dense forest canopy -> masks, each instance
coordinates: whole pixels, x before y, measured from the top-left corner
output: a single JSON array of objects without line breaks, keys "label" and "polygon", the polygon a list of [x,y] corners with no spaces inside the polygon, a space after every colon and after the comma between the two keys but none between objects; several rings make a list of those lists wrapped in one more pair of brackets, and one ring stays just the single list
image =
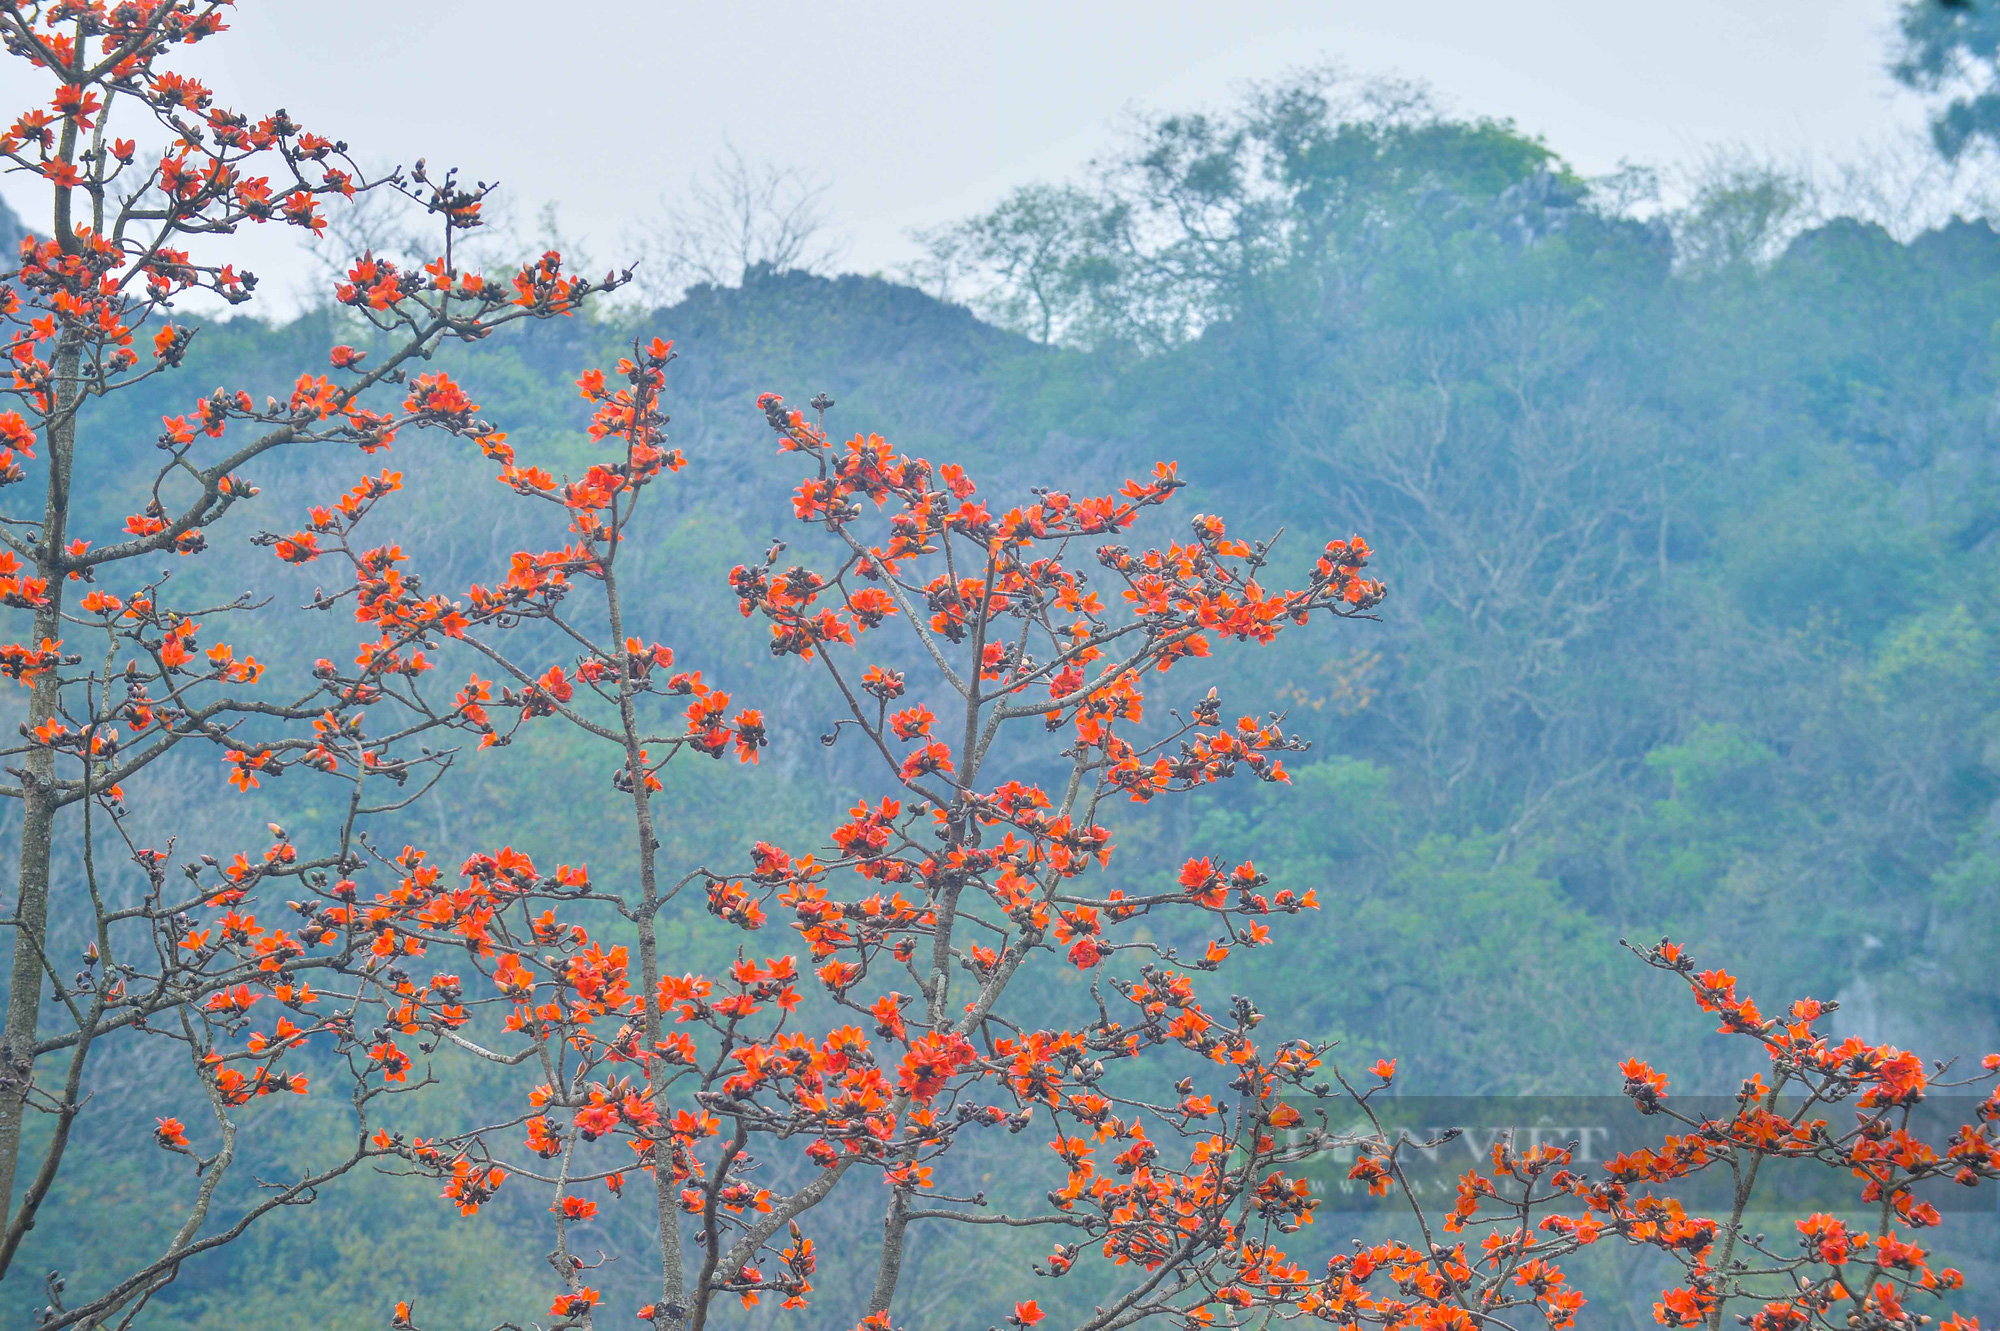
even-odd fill
[{"label": "dense forest canopy", "polygon": [[[2000,1045],[2000,453],[2000,236],[1984,219],[1956,219],[1903,240],[1867,217],[1814,215],[1803,186],[1774,172],[1740,172],[1638,217],[1618,181],[1584,180],[1549,146],[1500,121],[1452,117],[1409,89],[1354,89],[1316,74],[1264,88],[1227,111],[1156,117],[1084,181],[1023,188],[989,213],[932,234],[916,284],[751,267],[737,286],[698,285],[673,306],[525,328],[446,355],[524,435],[579,451],[586,411],[567,384],[644,329],[676,338],[672,413],[691,470],[644,558],[659,576],[640,594],[650,631],[719,666],[774,719],[767,763],[794,777],[782,795],[721,768],[673,773],[672,847],[688,863],[732,858],[771,826],[810,827],[812,773],[841,772],[850,755],[817,739],[823,703],[736,618],[725,575],[779,529],[758,390],[832,394],[835,431],[879,431],[908,453],[962,457],[991,489],[1024,492],[1054,466],[1107,479],[1176,458],[1198,504],[1263,530],[1365,532],[1392,593],[1377,625],[1268,652],[1232,706],[1281,709],[1315,744],[1286,792],[1232,790],[1154,819],[1125,873],[1172,875],[1184,846],[1220,847],[1330,904],[1246,965],[1260,998],[1361,1056],[1398,1056],[1406,1091],[1429,1094],[1604,1091],[1635,1032],[1714,1091],[1740,1077],[1617,947],[1669,933],[1737,967],[1759,992],[1839,997],[1849,1029],[1969,1054]],[[505,1301],[508,1211],[445,1232],[420,1181],[401,1212],[362,1219],[326,1208],[257,1233],[229,1261],[285,1274],[250,1287],[192,1267],[156,1304],[176,1327],[279,1324],[304,1291],[348,1294],[352,1325],[371,1325],[413,1251],[431,1288],[460,1290],[470,1311]],[[419,830],[460,850],[496,839],[617,873],[617,843],[577,846],[551,793],[604,779],[559,740],[533,739],[502,768],[469,757]],[[203,327],[171,396],[133,394],[88,421],[82,466],[139,484],[161,413],[184,409],[187,381],[287,392],[286,374],[347,317],[326,309],[279,328],[240,318]],[[146,1067],[127,1066],[95,1093],[103,1146],[65,1177],[30,1245],[41,1265],[112,1265],[152,1237],[99,1231],[100,1202],[144,1193],[151,1168],[114,1148],[135,1126]],[[410,540],[458,586],[505,562],[512,520],[472,448],[397,452],[418,513]],[[288,529],[307,500],[346,481],[346,460],[272,478],[206,573],[223,597],[256,529]],[[205,770],[156,816],[223,830],[262,822],[269,793],[223,800]],[[998,1277],[994,1253],[937,1247],[918,1254],[935,1291]],[[713,961],[734,944],[692,905],[674,927],[689,958]],[[308,1116],[255,1149],[305,1150],[333,1125]],[[310,662],[315,642],[255,644],[278,664]],[[636,1240],[607,1216],[605,1250]],[[101,519],[137,507],[114,492]]]},{"label": "dense forest canopy", "polygon": [[[1810,216],[1807,183],[1740,169],[1706,181],[1685,207],[1635,220],[1611,183],[1579,180],[1549,148],[1501,123],[1440,117],[1415,95],[1350,97],[1324,77],[1264,89],[1231,114],[1159,117],[1087,187],[1033,188],[932,241],[936,256],[974,275],[976,305],[1034,338],[1088,348],[1040,372],[1043,402],[1093,368],[1101,386],[1082,421],[1181,458],[1218,507],[1251,502],[1257,476],[1286,477],[1271,523],[1348,522],[1381,542],[1398,577],[1382,635],[1350,658],[1291,663],[1274,687],[1325,724],[1324,799],[1351,843],[1320,871],[1356,880],[1389,937],[1450,881],[1482,908],[1528,911],[1577,966],[1593,965],[1585,938],[1687,929],[1748,954],[1768,929],[1816,931],[1816,972],[1781,981],[1853,994],[1926,992],[1971,1048],[1996,1017],[1979,959],[1993,941],[1933,933],[1933,904],[1981,890],[1992,776],[1985,629],[1992,505],[1989,351],[2000,240],[1985,222],[1956,219],[1901,243],[1868,219]],[[1492,976],[1523,935],[1488,925],[1436,968],[1389,964],[1370,1008],[1330,994],[1342,1028],[1414,1035],[1442,1079],[1474,1078],[1503,1029],[1451,1035],[1395,1014],[1412,973]],[[1562,965],[1533,966],[1560,992]]]}]

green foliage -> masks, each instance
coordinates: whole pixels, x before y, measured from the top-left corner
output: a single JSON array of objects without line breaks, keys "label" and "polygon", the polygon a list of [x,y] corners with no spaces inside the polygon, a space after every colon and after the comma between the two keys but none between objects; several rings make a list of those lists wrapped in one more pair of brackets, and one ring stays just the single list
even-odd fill
[{"label": "green foliage", "polygon": [[1890,68],[1895,76],[1907,86],[1928,93],[1944,95],[1945,101],[1930,121],[1934,142],[1944,156],[1955,160],[1972,147],[2000,139],[2000,89],[1995,89],[1995,67],[2000,64],[2000,11],[1983,3],[1944,3],[1939,0],[1904,0],[1898,22],[1902,44]]}]

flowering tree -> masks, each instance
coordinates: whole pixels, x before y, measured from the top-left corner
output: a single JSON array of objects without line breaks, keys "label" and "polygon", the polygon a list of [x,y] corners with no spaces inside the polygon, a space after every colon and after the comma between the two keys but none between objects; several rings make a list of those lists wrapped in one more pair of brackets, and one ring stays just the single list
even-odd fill
[{"label": "flowering tree", "polygon": [[[813,469],[792,497],[796,519],[831,539],[823,569],[777,566],[782,544],[730,576],[744,613],[769,620],[771,652],[823,670],[846,712],[834,724],[880,760],[885,793],[858,801],[821,851],[798,853],[761,842],[745,871],[686,873],[662,891],[651,801],[659,766],[685,748],[755,761],[763,720],[673,665],[672,651],[625,631],[617,559],[643,489],[679,464],[661,441],[666,344],[654,343],[620,364],[615,392],[597,371],[579,380],[614,458],[567,486],[520,470],[504,451],[502,482],[565,508],[574,544],[517,558],[504,588],[473,591],[463,638],[520,686],[502,697],[511,722],[555,714],[616,749],[612,784],[630,795],[640,871],[636,894],[597,886],[577,870],[547,878],[508,848],[471,858],[456,891],[412,874],[380,926],[390,956],[470,937],[497,993],[463,1001],[460,981],[410,991],[412,1023],[447,1029],[481,1003],[500,1003],[522,1048],[488,1055],[536,1069],[519,1115],[498,1128],[410,1143],[385,1133],[374,1144],[438,1175],[466,1211],[514,1177],[554,1187],[556,1317],[585,1323],[598,1297],[565,1234],[636,1166],[654,1176],[663,1292],[641,1315],[666,1325],[703,1325],[717,1295],[804,1304],[816,1259],[798,1220],[854,1174],[876,1175],[891,1197],[869,1315],[886,1325],[913,1221],[1061,1225],[1103,1238],[1114,1258],[1204,1281],[1229,1260],[1215,1239],[1276,1163],[1318,1148],[1267,1140],[1271,1128],[1301,1121],[1278,1093],[1307,1084],[1322,1050],[1302,1042],[1252,1043],[1258,1012],[1242,1001],[1224,1018],[1204,1013],[1172,947],[1119,935],[1132,920],[1176,910],[1198,911],[1216,933],[1192,967],[1214,970],[1235,947],[1269,940],[1263,917],[1313,908],[1312,893],[1270,892],[1254,867],[1189,863],[1174,893],[1136,897],[1087,885],[1112,859],[1102,806],[1189,791],[1240,772],[1282,782],[1282,754],[1303,746],[1269,719],[1225,720],[1214,690],[1147,729],[1145,678],[1229,642],[1261,643],[1317,617],[1361,615],[1382,597],[1360,540],[1329,543],[1301,589],[1268,592],[1258,582],[1271,550],[1228,537],[1220,519],[1196,517],[1189,540],[1137,553],[1110,542],[1181,488],[1171,465],[1111,496],[1039,492],[1034,503],[995,515],[960,468],[898,456],[877,436],[839,446],[772,394],[761,402],[781,441]],[[1059,1214],[997,1217],[933,1178],[961,1134],[1026,1126],[1037,1112],[1082,1117],[1055,1145],[1067,1168]],[[1102,1082],[1114,1065],[1165,1044],[1232,1068],[1235,1105],[1184,1092],[1165,1109],[1193,1142],[1183,1174],[1150,1167],[1162,1149]],[[651,921],[671,894],[690,885],[706,894],[709,913],[748,932],[788,916],[797,938],[712,978],[662,969]],[[1095,988],[1099,1021],[1077,1029],[1037,1030],[1004,1003],[1024,968],[1056,963],[1091,972],[1124,953],[1144,964]],[[484,627],[540,618],[558,627],[577,655],[544,671],[484,642]],[[811,1166],[787,1194],[760,1186],[751,1166],[792,1148]],[[680,733],[649,733],[637,705],[651,693],[690,698]],[[638,956],[574,921],[596,901],[635,927]],[[1093,1143],[1115,1139],[1130,1187],[1094,1190]],[[829,1028],[808,1034],[799,1013],[809,970],[834,1014]],[[1295,1224],[1306,1202],[1289,1184],[1263,1201],[1273,1225]],[[578,574],[601,589],[594,613],[567,604]],[[863,645],[900,628],[902,658],[873,659]],[[682,1265],[683,1222],[701,1255],[695,1271]],[[1134,1292],[1125,1310],[1158,1311],[1150,1286]],[[358,579],[373,577],[366,555],[345,547]],[[1080,1250],[1071,1244],[1050,1259],[1066,1269]],[[1049,748],[1011,742],[1025,726]],[[1080,548],[1104,574],[1075,565]],[[1178,1207],[1201,1221],[1183,1233]]]},{"label": "flowering tree", "polygon": [[[274,1069],[296,1030],[288,1021],[245,1062],[218,1049],[215,1036],[252,999],[248,979],[304,1012],[308,974],[331,968],[292,934],[253,927],[231,909],[214,927],[192,928],[186,911],[238,903],[249,862],[182,859],[186,880],[171,880],[176,855],[126,842],[125,785],[188,741],[218,748],[240,788],[294,764],[315,767],[353,787],[339,848],[312,860],[281,843],[267,865],[315,881],[355,866],[354,829],[372,812],[363,783],[419,784],[441,755],[402,754],[408,740],[450,718],[420,704],[401,721],[363,723],[363,705],[407,701],[428,665],[414,645],[457,630],[442,598],[384,624],[380,652],[284,691],[217,633],[253,603],[189,604],[157,560],[199,556],[214,527],[257,494],[245,471],[303,447],[383,451],[406,425],[486,436],[464,395],[443,375],[408,376],[405,367],[447,341],[478,339],[511,322],[570,313],[597,285],[564,273],[555,254],[492,284],[458,267],[453,251],[479,220],[486,190],[417,168],[368,178],[340,143],[303,129],[282,112],[254,119],[217,105],[205,85],[161,67],[168,51],[221,33],[228,0],[0,5],[0,35],[18,73],[50,89],[0,133],[4,169],[38,178],[49,202],[46,237],[28,236],[0,291],[12,375],[0,421],[0,482],[36,498],[0,520],[0,601],[29,617],[23,637],[0,648],[0,669],[29,689],[27,717],[0,793],[21,803],[19,876],[10,916],[11,972],[0,1065],[0,1193],[12,1206],[0,1244],[0,1272],[8,1268],[64,1160],[93,1050],[112,1038],[148,1033],[185,1043],[215,1106],[222,1135],[171,1250],[93,1307],[132,1303],[193,1253],[226,1241],[257,1215],[310,1194],[325,1176],[304,1176],[221,1232],[198,1236],[235,1149],[228,1109],[254,1096],[306,1086]],[[394,191],[425,212],[440,235],[440,255],[418,272],[362,257],[335,296],[380,334],[374,358],[333,347],[330,376],[308,368],[285,402],[219,389],[162,423],[159,465],[143,506],[114,531],[78,531],[78,485],[113,494],[89,433],[95,403],[179,368],[198,332],[170,315],[177,301],[203,297],[236,306],[251,299],[256,277],[206,249],[247,224],[276,223],[319,234],[326,208],[372,191]],[[86,941],[86,969],[70,980],[51,957],[51,867],[60,819],[81,839],[84,883],[67,897],[60,932]],[[150,886],[140,901],[119,901],[98,879],[98,855],[109,843],[136,862]],[[352,516],[397,488],[396,473],[381,472],[329,511]],[[29,1156],[24,1121],[37,1110],[52,1121]],[[376,390],[401,396],[400,409],[361,405]],[[180,1126],[162,1124],[161,1141],[186,1150]],[[305,1030],[330,1033],[329,1020],[307,1018]]]},{"label": "flowering tree", "polygon": [[[600,460],[571,478],[526,459],[449,375],[404,371],[443,342],[573,310],[594,289],[550,256],[489,282],[454,259],[484,194],[418,170],[371,179],[280,114],[252,123],[157,64],[168,47],[220,32],[220,2],[0,4],[8,50],[56,86],[0,138],[0,152],[50,189],[50,239],[30,239],[2,297],[15,370],[0,473],[41,484],[41,513],[7,518],[3,599],[33,622],[0,662],[30,693],[15,767],[23,827],[0,1115],[7,1268],[62,1166],[95,1058],[141,1039],[176,1045],[208,1112],[157,1120],[157,1146],[189,1161],[183,1216],[166,1249],[98,1289],[51,1287],[46,1326],[129,1326],[190,1259],[224,1246],[276,1207],[309,1203],[358,1166],[434,1177],[445,1204],[470,1217],[503,1189],[547,1198],[551,1326],[595,1327],[603,1298],[572,1228],[633,1191],[652,1209],[659,1293],[634,1313],[660,1327],[702,1327],[725,1301],[803,1306],[814,1298],[814,1211],[843,1190],[882,1200],[872,1292],[839,1323],[892,1327],[913,1235],[934,1224],[1047,1232],[1033,1279],[1088,1283],[1091,1331],[1158,1319],[1197,1327],[1300,1318],[1379,1327],[1570,1326],[1583,1300],[1556,1263],[1597,1242],[1664,1249],[1686,1274],[1659,1302],[1663,1323],[1712,1326],[1746,1305],[1756,1327],[1912,1326],[1918,1301],[1956,1288],[1912,1237],[1943,1218],[1921,1190],[2000,1174],[1994,1097],[1948,1141],[1918,1141],[1909,1113],[1938,1073],[1904,1051],[1830,1039],[1809,999],[1774,1020],[1669,943],[1643,952],[1772,1059],[1724,1121],[1685,1116],[1650,1066],[1627,1063],[1625,1092],[1684,1131],[1590,1172],[1561,1149],[1499,1147],[1445,1215],[1428,1215],[1408,1179],[1411,1144],[1375,1117],[1395,1065],[1343,1072],[1324,1044],[1268,1035],[1252,1000],[1208,995],[1208,974],[1317,901],[1311,890],[1196,856],[1161,891],[1124,891],[1110,875],[1117,811],[1245,776],[1277,784],[1302,740],[1198,685],[1166,707],[1146,693],[1318,621],[1365,616],[1384,596],[1359,538],[1324,543],[1277,589],[1279,550],[1200,514],[1152,536],[1183,485],[1170,463],[1108,495],[1046,487],[1012,505],[871,435],[836,444],[823,422],[767,394],[758,406],[805,476],[791,497],[802,562],[777,545],[730,575],[742,611],[837,700],[829,741],[862,749],[875,773],[821,846],[758,844],[734,867],[662,863],[661,767],[684,754],[756,763],[766,723],[633,622],[628,585],[642,502],[683,465],[665,436],[670,344],[642,338],[616,367],[579,378]],[[197,331],[168,317],[179,296],[248,297],[249,275],[184,249],[266,219],[317,230],[323,203],[375,188],[403,193],[436,220],[441,252],[417,272],[362,255],[335,297],[375,329],[367,354],[341,345],[281,403],[218,391],[165,423],[149,502],[108,539],[71,530],[91,403],[178,367]],[[187,604],[153,557],[199,558],[211,528],[257,494],[244,469],[297,446],[383,451],[409,426],[443,430],[496,462],[499,483],[550,518],[550,539],[455,596],[432,590],[393,536],[400,476],[371,458],[351,490],[253,537],[276,561],[342,571],[314,607],[362,626],[352,663],[326,660],[289,688],[215,632],[253,606]],[[378,849],[365,830],[431,789],[459,743],[494,748],[548,725],[598,747],[637,871],[615,882],[505,846]],[[343,811],[323,831],[236,848],[148,844],[132,818],[149,766],[194,740],[242,792],[295,772]],[[330,1079],[354,1115],[351,1150],[228,1202],[243,1108],[273,1094],[327,1094]],[[1310,1166],[1358,1146],[1351,1179],[1408,1198],[1422,1237],[1317,1258],[1296,1251],[1315,1212]],[[1801,1157],[1852,1175],[1873,1224],[1808,1215],[1787,1247],[1744,1231],[1762,1160]],[[1047,1207],[1010,1212],[958,1177],[954,1150],[982,1136],[1009,1137],[1048,1173]],[[471,1126],[423,1127],[433,1100],[401,1101],[467,1061],[519,1070],[518,1093]],[[662,915],[684,893],[745,938],[735,965],[703,975],[662,954]],[[1732,1173],[1734,1208],[1719,1219],[1689,1213],[1671,1187],[1711,1169]],[[51,895],[58,832],[82,848],[78,890]],[[127,103],[159,147],[107,137],[110,113]],[[1045,1317],[1032,1286],[994,1315],[1027,1327]],[[58,934],[85,939],[82,969],[66,977],[49,950]],[[1327,1105],[1358,1104],[1373,1130],[1336,1132]],[[413,1328],[430,1310],[413,1290],[391,1323]]]}]

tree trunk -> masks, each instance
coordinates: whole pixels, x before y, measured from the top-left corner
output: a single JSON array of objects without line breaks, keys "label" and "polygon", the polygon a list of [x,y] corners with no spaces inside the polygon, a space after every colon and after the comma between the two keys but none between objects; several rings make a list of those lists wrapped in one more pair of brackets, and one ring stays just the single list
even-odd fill
[{"label": "tree trunk", "polygon": [[[24,764],[22,830],[12,960],[4,1033],[0,1033],[0,1202],[11,1216],[27,1099],[31,1086],[44,972],[56,799],[54,750],[42,747],[29,751]],[[73,459],[81,345],[76,335],[66,333],[55,358],[56,414],[48,432],[49,476],[36,573],[47,582],[46,604],[36,610],[31,647],[60,639],[65,579],[62,563]],[[28,724],[31,730],[57,716],[59,708],[59,672],[53,668],[38,678],[31,693]]]}]

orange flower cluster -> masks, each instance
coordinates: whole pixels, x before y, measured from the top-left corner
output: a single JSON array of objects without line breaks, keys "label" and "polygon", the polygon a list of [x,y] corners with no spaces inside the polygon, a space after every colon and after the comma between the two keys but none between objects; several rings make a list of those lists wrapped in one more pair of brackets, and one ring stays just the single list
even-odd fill
[{"label": "orange flower cluster", "polygon": [[[1463,1174],[1445,1231],[1487,1227],[1477,1305],[1459,1304],[1486,1314],[1525,1285],[1551,1325],[1570,1325],[1581,1301],[1552,1262],[1608,1238],[1664,1254],[1681,1268],[1681,1281],[1662,1292],[1653,1313],[1662,1326],[1711,1326],[1728,1306],[1754,1306],[1739,1319],[1757,1331],[1865,1326],[1917,1327],[1912,1299],[1944,1297],[1964,1284],[1959,1271],[1932,1268],[1923,1249],[1897,1232],[1936,1227],[1943,1217],[1923,1190],[1946,1180],[1966,1187],[2000,1178],[2000,1087],[1990,1088],[1973,1121],[1957,1127],[1943,1148],[1917,1137],[1910,1114],[1934,1082],[1915,1054],[1853,1038],[1834,1042],[1821,1029],[1834,1005],[1803,998],[1779,1018],[1765,1018],[1725,971],[1697,969],[1678,944],[1664,942],[1639,954],[1651,965],[1684,978],[1699,1009],[1722,1015],[1722,1033],[1755,1039],[1767,1049],[1772,1072],[1745,1080],[1730,1118],[1691,1117],[1677,1109],[1666,1078],[1640,1059],[1623,1063],[1624,1091],[1641,1113],[1665,1117],[1683,1130],[1654,1147],[1619,1153],[1593,1173],[1574,1168],[1569,1150],[1549,1146],[1518,1153],[1505,1140],[1494,1147],[1491,1170]],[[1872,1234],[1828,1213],[1796,1220],[1797,1245],[1772,1244],[1745,1224],[1749,1184],[1766,1158],[1810,1162],[1857,1182],[1854,1200],[1880,1217]],[[1711,1170],[1736,1179],[1734,1211],[1717,1216],[1691,1213],[1675,1187]],[[1851,1106],[1853,1126],[1837,1128],[1831,1110]],[[2000,1056],[1988,1056],[1982,1069],[1989,1079],[2000,1070]],[[1971,1330],[1978,1322],[1954,1316],[1945,1325]],[[1394,1159],[1375,1165],[1384,1178],[1394,1174]]]}]

